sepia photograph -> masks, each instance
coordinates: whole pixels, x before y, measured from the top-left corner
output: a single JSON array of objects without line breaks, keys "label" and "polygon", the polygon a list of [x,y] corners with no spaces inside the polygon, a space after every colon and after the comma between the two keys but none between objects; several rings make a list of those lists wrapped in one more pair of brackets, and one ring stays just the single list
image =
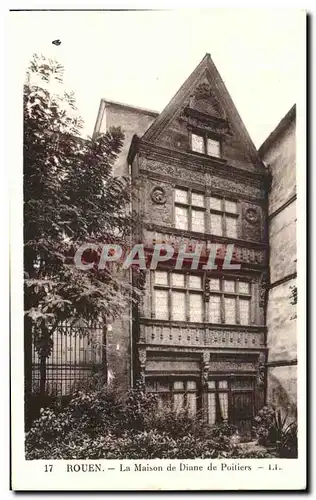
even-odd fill
[{"label": "sepia photograph", "polygon": [[[15,358],[23,374],[12,378],[12,390],[20,384],[20,400],[12,409],[22,419],[23,459],[29,468],[43,461],[40,471],[53,474],[55,465],[67,461],[66,473],[103,472],[103,460],[116,460],[115,473],[136,472],[164,471],[164,460],[176,460],[178,472],[200,471],[200,459],[223,472],[240,471],[240,489],[249,470],[259,469],[274,470],[267,459],[303,459],[306,445],[304,415],[305,385],[299,381],[300,362],[305,370],[304,348],[301,357],[297,332],[300,268],[304,273],[297,242],[298,220],[304,225],[305,209],[296,199],[305,175],[304,138],[297,128],[297,120],[304,120],[304,61],[306,12],[290,8],[273,15],[270,9],[180,9],[172,11],[10,11],[11,35],[29,33],[19,55],[23,133],[21,140],[21,212],[20,222],[23,310],[12,308],[12,314],[21,317],[20,356]],[[298,141],[303,155],[303,162],[297,161]],[[252,459],[266,459],[260,468]]]}]

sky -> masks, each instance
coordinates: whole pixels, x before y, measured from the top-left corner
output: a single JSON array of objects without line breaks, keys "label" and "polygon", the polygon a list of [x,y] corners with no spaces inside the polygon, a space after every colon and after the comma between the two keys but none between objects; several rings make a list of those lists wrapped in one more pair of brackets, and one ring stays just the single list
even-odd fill
[{"label": "sky", "polygon": [[[22,76],[34,52],[58,59],[65,67],[65,86],[75,92],[79,111],[85,123],[85,134],[92,135],[101,98],[117,101],[161,112],[206,53],[210,53],[255,145],[259,147],[266,138],[301,95],[302,84],[304,80],[304,62],[301,49],[304,45],[304,12],[296,9],[181,9],[175,10],[153,11],[45,12],[10,12],[9,40],[16,46],[12,63]],[[52,44],[54,39],[61,39],[60,47]]]}]

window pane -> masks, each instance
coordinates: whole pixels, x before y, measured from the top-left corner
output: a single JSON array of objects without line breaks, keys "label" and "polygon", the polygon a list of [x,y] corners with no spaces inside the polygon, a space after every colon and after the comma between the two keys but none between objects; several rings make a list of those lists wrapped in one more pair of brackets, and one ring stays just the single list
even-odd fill
[{"label": "window pane", "polygon": [[216,140],[208,138],[207,141],[207,154],[212,156],[219,157],[220,157],[220,142]]},{"label": "window pane", "polygon": [[188,413],[190,417],[194,417],[196,413],[196,400],[197,398],[195,393],[188,393],[187,396],[187,405]]},{"label": "window pane", "polygon": [[249,283],[247,282],[239,282],[239,293],[245,294],[249,294]]},{"label": "window pane", "polygon": [[223,233],[222,228],[222,216],[218,214],[211,213],[211,234],[218,235],[220,235],[220,237]]},{"label": "window pane", "polygon": [[244,299],[240,298],[239,301],[240,320],[240,324],[247,325],[249,324],[250,310],[250,302],[248,299]]},{"label": "window pane", "polygon": [[169,386],[169,382],[167,381],[158,381],[157,384],[157,392],[169,392],[170,388]]},{"label": "window pane", "polygon": [[157,383],[154,381],[146,380],[146,390],[149,392],[156,392],[157,388]]},{"label": "window pane", "polygon": [[184,390],[184,385],[183,381],[175,381],[173,384],[174,391],[175,390]]},{"label": "window pane", "polygon": [[202,287],[202,277],[200,276],[196,276],[190,275],[189,278],[189,287],[195,289],[201,289]]},{"label": "window pane", "polygon": [[205,231],[205,220],[204,211],[192,209],[192,231],[196,231],[203,232]]},{"label": "window pane", "polygon": [[227,420],[228,418],[228,394],[226,393],[220,393],[219,396],[220,405],[221,415],[223,419]]},{"label": "window pane", "polygon": [[226,235],[229,237],[233,238],[237,238],[237,218],[233,217],[226,216]]},{"label": "window pane", "polygon": [[220,280],[218,279],[210,279],[209,284],[210,282],[210,290],[220,290]]},{"label": "window pane", "polygon": [[183,274],[176,273],[172,274],[172,285],[176,287],[184,287],[184,274]]},{"label": "window pane", "polygon": [[229,280],[225,280],[224,283],[224,288],[225,292],[235,292],[235,281]]},{"label": "window pane", "polygon": [[187,384],[187,389],[190,390],[196,390],[196,382],[194,381],[188,381]]},{"label": "window pane", "polygon": [[175,202],[182,203],[188,203],[188,191],[179,189],[175,189]]},{"label": "window pane", "polygon": [[173,395],[174,409],[176,412],[180,412],[184,407],[184,394],[182,393],[174,393]]},{"label": "window pane", "polygon": [[213,294],[210,298],[209,307],[209,321],[212,323],[220,323],[221,321],[220,301],[220,296],[214,295]]},{"label": "window pane", "polygon": [[219,390],[220,389],[226,389],[228,388],[228,384],[227,380],[220,380],[218,383]]},{"label": "window pane", "polygon": [[181,229],[187,230],[188,228],[188,209],[186,208],[177,206],[176,208],[175,206],[175,224],[176,228]]},{"label": "window pane", "polygon": [[204,196],[205,195],[192,192],[192,204],[193,206],[204,207]]},{"label": "window pane", "polygon": [[232,201],[226,200],[225,201],[225,210],[226,212],[235,213],[233,214],[237,213],[237,203]]},{"label": "window pane", "polygon": [[192,151],[201,152],[199,153],[204,153],[204,137],[194,134],[192,134]]},{"label": "window pane", "polygon": [[156,288],[155,293],[155,317],[158,319],[169,319],[168,312],[168,291],[166,290],[157,290]]},{"label": "window pane", "polygon": [[159,395],[158,404],[158,410],[160,411],[164,411],[168,408],[171,408],[171,393],[167,393],[163,394],[160,393]]},{"label": "window pane", "polygon": [[210,197],[210,208],[216,210],[222,210],[222,205],[221,200],[222,202],[221,198],[214,197]]},{"label": "window pane", "polygon": [[208,382],[207,384],[209,389],[215,389],[215,382],[213,379],[212,381],[208,381]]},{"label": "window pane", "polygon": [[209,393],[208,396],[208,423],[211,425],[215,424],[216,420],[216,406],[215,393]]},{"label": "window pane", "polygon": [[172,294],[172,319],[178,321],[184,321],[186,320],[185,307],[185,293],[183,292],[177,292],[173,291]]},{"label": "window pane", "polygon": [[226,297],[224,298],[225,310],[225,323],[230,324],[235,324],[236,322],[236,299],[234,298],[230,298]]},{"label": "window pane", "polygon": [[202,322],[203,320],[203,306],[202,295],[200,294],[190,294],[189,296],[190,312],[190,321]]},{"label": "window pane", "polygon": [[168,285],[168,276],[167,272],[161,271],[156,271],[155,274],[155,284],[164,285]]}]

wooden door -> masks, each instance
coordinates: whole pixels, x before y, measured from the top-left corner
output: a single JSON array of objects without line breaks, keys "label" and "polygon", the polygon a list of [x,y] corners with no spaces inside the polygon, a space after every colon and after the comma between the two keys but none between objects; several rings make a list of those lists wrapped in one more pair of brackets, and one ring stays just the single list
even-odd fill
[{"label": "wooden door", "polygon": [[251,430],[252,425],[253,411],[253,392],[233,392],[232,395],[232,417],[233,423],[239,427],[243,430]]}]

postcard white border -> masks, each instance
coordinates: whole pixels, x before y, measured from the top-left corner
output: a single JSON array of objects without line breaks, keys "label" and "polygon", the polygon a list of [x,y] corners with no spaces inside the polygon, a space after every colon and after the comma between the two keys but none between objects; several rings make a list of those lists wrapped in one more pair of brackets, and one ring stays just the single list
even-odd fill
[{"label": "postcard white border", "polygon": [[[305,208],[306,192],[306,121],[305,94],[306,90],[305,71],[305,15],[302,10],[302,38],[300,50],[302,55],[302,67],[297,70],[302,76],[301,86],[297,91],[297,213],[298,269],[298,315],[297,319],[298,343],[298,388],[299,458],[295,460],[213,460],[212,464],[230,463],[234,462],[252,466],[252,474],[215,471],[193,472],[140,472],[132,473],[115,470],[102,473],[66,473],[67,463],[83,463],[79,461],[56,461],[53,474],[44,472],[44,465],[53,463],[54,461],[26,461],[24,456],[23,345],[23,292],[21,278],[23,274],[22,251],[23,244],[22,223],[22,109],[22,85],[25,69],[18,64],[18,54],[19,46],[10,29],[10,17],[9,22],[8,44],[10,48],[10,56],[7,61],[9,78],[9,109],[7,127],[7,134],[10,146],[10,155],[8,159],[10,167],[10,221],[11,301],[11,341],[12,357],[11,378],[12,390],[11,394],[12,430],[12,489],[17,490],[45,491],[62,490],[76,491],[83,490],[227,490],[243,489],[252,490],[289,490],[304,489],[306,484],[306,391],[306,367],[305,363],[306,351],[306,266],[305,262],[306,248]],[[96,463],[102,462],[106,470],[115,462],[127,465],[127,461],[84,461],[84,463]],[[148,461],[129,461],[128,462],[166,464],[179,461],[160,460]],[[208,465],[210,460],[189,460],[181,462],[196,465],[201,464]],[[269,463],[278,465],[282,469],[277,472],[266,470]]]}]

